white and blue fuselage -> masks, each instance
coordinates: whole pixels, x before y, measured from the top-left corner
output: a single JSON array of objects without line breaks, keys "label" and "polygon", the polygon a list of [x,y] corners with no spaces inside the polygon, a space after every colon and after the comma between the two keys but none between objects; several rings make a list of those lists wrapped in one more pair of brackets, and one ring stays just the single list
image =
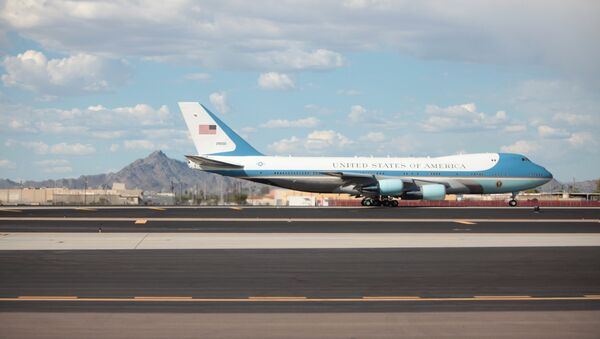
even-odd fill
[{"label": "white and blue fuselage", "polygon": [[414,181],[421,182],[448,182],[447,194],[475,194],[510,193],[530,189],[544,184],[552,178],[552,174],[542,167],[532,162],[526,157],[518,154],[504,153],[482,153],[480,154],[468,154],[439,157],[384,158],[366,157],[289,157],[267,156],[209,156],[214,160],[242,165],[240,169],[222,169],[199,165],[189,160],[190,167],[226,176],[234,177],[290,189],[311,192],[323,192],[360,194],[345,186],[343,177],[325,173],[339,172],[372,176],[377,179],[401,179],[406,182]]},{"label": "white and blue fuselage", "polygon": [[325,193],[344,193],[376,199],[387,198],[440,200],[447,194],[478,194],[513,193],[537,187],[551,180],[552,174],[523,155],[508,153],[493,153],[463,154],[438,157],[377,158],[373,157],[297,157],[265,156],[257,151],[206,108],[198,103],[179,103],[199,155],[187,156],[190,167],[209,172],[294,190]]}]

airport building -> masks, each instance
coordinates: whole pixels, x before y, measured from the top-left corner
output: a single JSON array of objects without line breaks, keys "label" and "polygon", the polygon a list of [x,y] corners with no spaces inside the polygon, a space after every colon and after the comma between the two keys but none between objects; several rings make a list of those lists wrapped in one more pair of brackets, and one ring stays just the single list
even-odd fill
[{"label": "airport building", "polygon": [[142,194],[142,190],[138,189],[127,189],[123,183],[114,183],[110,189],[100,189],[96,188],[80,189],[56,188],[22,188],[0,189],[0,204],[3,205],[136,205],[140,204]]}]

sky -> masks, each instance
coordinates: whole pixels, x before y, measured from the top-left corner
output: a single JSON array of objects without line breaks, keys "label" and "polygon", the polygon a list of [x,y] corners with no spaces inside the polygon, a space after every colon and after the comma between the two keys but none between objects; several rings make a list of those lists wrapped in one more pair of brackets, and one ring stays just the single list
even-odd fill
[{"label": "sky", "polygon": [[598,42],[600,2],[594,0],[404,1],[366,0],[330,1],[185,1],[82,1],[0,0],[0,178],[19,180],[73,177],[117,170],[159,148],[176,160],[195,151],[176,103],[180,101],[200,101],[259,150],[270,155],[341,156],[431,156],[484,152],[512,152],[525,154],[564,181],[600,178],[600,46]]}]

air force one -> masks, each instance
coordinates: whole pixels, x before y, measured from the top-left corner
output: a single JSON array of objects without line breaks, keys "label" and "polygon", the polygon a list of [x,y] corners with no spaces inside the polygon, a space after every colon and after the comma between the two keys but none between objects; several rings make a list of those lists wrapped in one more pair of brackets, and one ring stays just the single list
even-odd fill
[{"label": "air force one", "polygon": [[304,157],[266,156],[256,150],[204,106],[197,102],[180,102],[179,106],[198,153],[186,156],[189,167],[209,172],[299,191],[323,193],[346,193],[362,199],[363,206],[398,206],[398,199],[444,200],[447,194],[478,194],[513,193],[508,205],[517,206],[515,198],[519,191],[535,188],[551,180],[552,174],[543,167],[534,163],[523,155],[507,153],[491,153],[465,154],[436,157],[380,158],[370,157]]}]

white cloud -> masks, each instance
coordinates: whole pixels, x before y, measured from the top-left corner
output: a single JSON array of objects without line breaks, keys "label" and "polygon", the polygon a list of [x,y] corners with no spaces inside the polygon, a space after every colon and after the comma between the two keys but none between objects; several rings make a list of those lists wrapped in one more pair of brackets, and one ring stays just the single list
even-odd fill
[{"label": "white cloud", "polygon": [[556,128],[546,125],[542,125],[538,126],[538,132],[541,138],[565,138],[569,136],[568,132],[562,129]]},{"label": "white cloud", "polygon": [[118,118],[124,118],[122,117],[130,118],[134,119],[143,125],[152,125],[164,123],[165,119],[167,119],[170,115],[169,108],[165,105],[161,106],[158,110],[146,104],[138,104],[131,107],[118,107],[111,110],[118,114]]},{"label": "white cloud", "polygon": [[354,143],[353,141],[340,133],[332,130],[318,130],[310,133],[304,138],[299,138],[295,136],[277,141],[267,146],[276,153],[281,154],[303,153],[320,154],[325,154],[330,151],[341,150]]},{"label": "white cloud", "polygon": [[260,88],[274,90],[283,90],[294,89],[295,85],[292,79],[286,74],[274,72],[270,72],[266,73],[263,73],[258,76],[257,82]]},{"label": "white cloud", "polygon": [[510,133],[515,133],[524,132],[527,130],[527,126],[522,124],[512,124],[514,125],[509,125],[504,128],[504,131]]},{"label": "white cloud", "polygon": [[0,168],[5,169],[15,169],[16,167],[16,163],[10,160],[4,159],[0,159]]},{"label": "white cloud", "polygon": [[43,142],[37,141],[23,141],[9,140],[4,144],[9,147],[14,146],[20,146],[31,150],[37,154],[51,154],[74,155],[87,155],[95,153],[95,149],[92,145],[88,144],[75,143],[71,144],[65,143],[60,143],[52,145],[49,145]]},{"label": "white cloud", "polygon": [[586,132],[576,132],[571,135],[567,140],[567,141],[571,146],[579,148],[579,147],[591,149],[596,147],[597,141],[595,137],[592,133]]},{"label": "white cloud", "polygon": [[359,105],[353,105],[351,108],[350,112],[348,115],[349,120],[353,123],[357,123],[364,122],[368,120],[370,116],[367,111],[363,106]]},{"label": "white cloud", "polygon": [[600,24],[597,19],[598,5],[594,0],[579,1],[576,5],[562,1],[529,0],[525,8],[519,0],[487,2],[475,1],[441,2],[435,1],[377,1],[357,0],[338,2],[310,0],[298,2],[269,2],[258,11],[254,2],[227,1],[203,2],[201,6],[191,0],[159,2],[151,1],[122,2],[118,1],[88,2],[7,0],[0,16],[9,31],[15,31],[53,50],[66,51],[80,51],[94,55],[131,56],[159,60],[172,60],[179,63],[186,59],[207,67],[283,70],[306,69],[330,69],[345,64],[341,53],[360,51],[396,51],[400,54],[429,59],[496,64],[539,64],[562,72],[569,77],[575,77],[598,84],[600,48],[596,42]]},{"label": "white cloud", "polygon": [[97,131],[91,133],[92,137],[100,139],[116,139],[121,137],[125,135],[127,133],[124,131]]},{"label": "white cloud", "polygon": [[314,131],[307,136],[305,145],[307,149],[314,150],[319,150],[323,148],[333,147],[338,148],[343,148],[353,143],[353,141],[348,138],[340,133],[332,130],[324,130],[320,131]]},{"label": "white cloud", "polygon": [[60,122],[54,121],[39,121],[35,123],[37,131],[44,133],[63,134],[80,134],[85,132],[89,129],[84,126],[72,126],[66,125]]},{"label": "white cloud", "polygon": [[268,147],[278,154],[293,153],[299,151],[302,146],[303,142],[301,139],[293,135],[292,137],[273,142]]},{"label": "white cloud", "polygon": [[211,79],[211,75],[207,73],[190,73],[185,75],[185,79],[189,80],[200,81],[206,81]]},{"label": "white cloud", "polygon": [[259,69],[323,69],[338,67],[344,63],[340,52],[395,50],[402,54],[425,58],[464,62],[540,64],[558,69],[566,74],[592,81],[599,78],[600,47],[595,43],[600,26],[596,17],[598,5],[595,0],[582,0],[575,5],[562,1],[531,0],[525,8],[516,0],[493,2],[467,1],[457,2],[415,1],[366,1],[358,0],[339,2],[309,0],[300,2],[270,3],[257,10],[255,3],[234,1],[205,2],[200,6],[192,0],[182,0],[163,2],[92,2],[7,0],[0,16],[9,31],[15,31],[49,48],[62,51],[79,51],[101,55],[135,56],[158,60],[174,60],[191,59],[202,66],[227,68],[240,67]]},{"label": "white cloud", "polygon": [[501,146],[501,151],[510,153],[529,154],[539,149],[539,146],[535,141],[519,140],[513,144],[505,146]]},{"label": "white cloud", "polygon": [[120,145],[118,144],[111,144],[109,149],[111,153],[112,152],[116,152],[120,149]]},{"label": "white cloud", "polygon": [[316,127],[320,122],[318,118],[312,117],[308,117],[301,119],[294,120],[280,119],[270,120],[259,127],[266,128],[281,128],[300,127],[309,128]]},{"label": "white cloud", "polygon": [[283,51],[274,51],[259,53],[256,58],[257,63],[260,65],[271,65],[272,68],[279,69],[306,70],[325,70],[340,67],[344,65],[344,60],[341,54],[327,49],[319,49],[308,52],[298,48],[291,48]]},{"label": "white cloud", "polygon": [[123,143],[125,149],[130,150],[135,150],[139,149],[148,150],[155,150],[156,148],[155,144],[149,140],[141,139],[136,139],[134,140],[125,140]]},{"label": "white cloud", "polygon": [[354,124],[376,126],[383,128],[391,128],[398,127],[399,123],[394,119],[389,118],[382,115],[379,111],[368,109],[360,105],[354,105],[350,107],[350,111],[347,116],[349,123]]},{"label": "white cloud", "polygon": [[8,147],[20,146],[31,150],[38,154],[44,154],[48,153],[49,148],[48,144],[41,142],[24,141],[20,141],[12,139],[10,139],[5,142],[5,146]]},{"label": "white cloud", "polygon": [[167,139],[184,138],[190,134],[186,129],[149,129],[147,130],[143,130],[141,131],[144,136],[150,139]]},{"label": "white cloud", "polygon": [[76,143],[72,144],[64,143],[61,143],[50,146],[49,150],[52,154],[75,155],[86,155],[95,153],[95,149],[92,145],[86,144]]},{"label": "white cloud", "polygon": [[369,142],[381,142],[385,140],[386,138],[384,133],[380,132],[370,132],[360,137],[359,140]]},{"label": "white cloud", "polygon": [[427,105],[424,112],[429,116],[426,120],[420,123],[421,127],[424,131],[431,132],[460,131],[478,131],[481,129],[496,129],[503,125],[509,120],[506,111],[498,111],[491,116],[483,112],[478,112],[475,103],[464,104],[442,107],[435,105]]},{"label": "white cloud", "polygon": [[572,113],[558,112],[553,117],[553,121],[559,122],[566,123],[570,125],[576,125],[593,124],[597,123],[600,119],[594,119],[591,115],[583,114],[576,114]]},{"label": "white cloud", "polygon": [[60,59],[48,59],[41,51],[29,50],[18,55],[5,57],[2,63],[6,71],[2,76],[2,81],[6,87],[16,87],[42,94],[55,95],[68,95],[92,92],[105,92],[124,82],[129,76],[128,68],[122,62],[114,61],[83,53]]},{"label": "white cloud", "polygon": [[[91,137],[101,139],[112,139],[119,138],[128,133],[137,133],[140,128],[159,127],[163,128],[174,123],[168,108],[164,105],[156,108],[146,104],[136,104],[138,105],[109,108],[102,105],[90,106],[86,108],[60,109],[47,108],[43,109],[35,109],[31,107],[16,105],[5,107],[0,107],[0,111],[10,112],[10,114],[0,114],[0,131],[14,134],[20,138],[24,136],[22,132],[44,134],[59,134],[65,136],[77,136],[80,141],[82,137]],[[128,132],[122,128],[129,128]]]},{"label": "white cloud", "polygon": [[47,160],[34,161],[34,163],[37,167],[41,167],[41,171],[45,173],[65,173],[72,172],[72,168],[70,165],[69,161],[62,159],[51,159]]},{"label": "white cloud", "polygon": [[227,102],[227,97],[225,92],[214,92],[209,95],[209,100],[214,107],[221,113],[227,113],[229,110],[229,106]]}]

